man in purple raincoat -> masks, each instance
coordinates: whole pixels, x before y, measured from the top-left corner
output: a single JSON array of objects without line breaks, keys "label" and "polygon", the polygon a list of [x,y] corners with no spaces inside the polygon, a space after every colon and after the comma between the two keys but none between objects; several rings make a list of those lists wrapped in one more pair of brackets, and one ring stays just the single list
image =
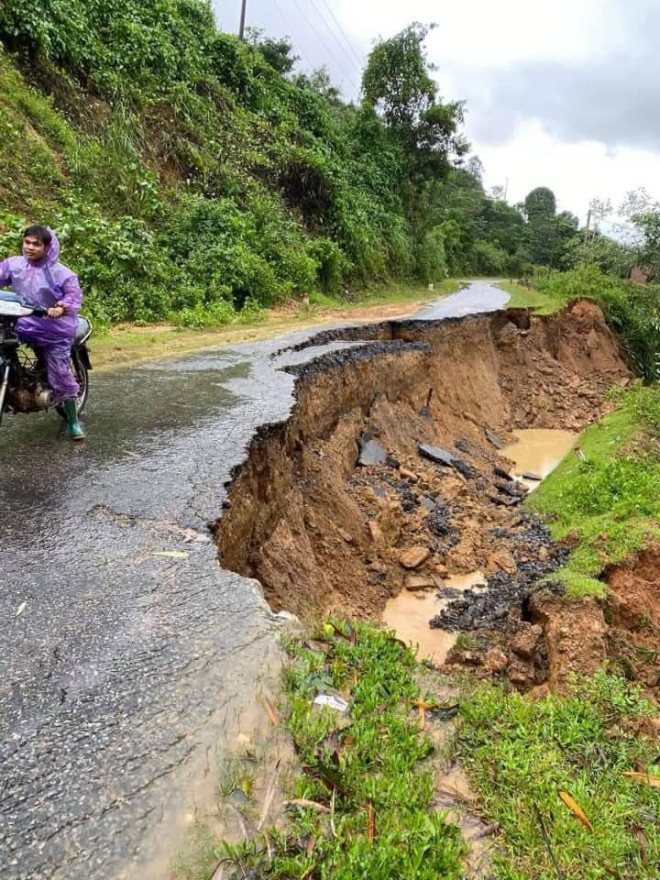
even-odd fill
[{"label": "man in purple raincoat", "polygon": [[77,416],[76,399],[79,389],[71,368],[70,353],[74,338],[78,312],[83,298],[77,276],[58,261],[59,243],[54,233],[48,227],[33,225],[24,230],[22,256],[11,257],[0,263],[0,287],[11,285],[12,289],[27,304],[41,307],[47,311],[47,317],[27,317],[19,319],[16,326],[20,339],[42,349],[45,359],[49,384],[56,403],[62,402],[66,413],[68,435],[75,440],[84,439],[84,433]]}]

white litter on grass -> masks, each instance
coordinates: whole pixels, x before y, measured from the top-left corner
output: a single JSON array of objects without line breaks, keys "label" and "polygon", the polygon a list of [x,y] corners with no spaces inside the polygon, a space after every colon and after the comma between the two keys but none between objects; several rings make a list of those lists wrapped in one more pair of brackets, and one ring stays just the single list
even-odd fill
[{"label": "white litter on grass", "polygon": [[342,698],[334,695],[324,694],[318,694],[313,702],[316,705],[325,706],[339,712],[346,712],[348,708],[348,703]]}]

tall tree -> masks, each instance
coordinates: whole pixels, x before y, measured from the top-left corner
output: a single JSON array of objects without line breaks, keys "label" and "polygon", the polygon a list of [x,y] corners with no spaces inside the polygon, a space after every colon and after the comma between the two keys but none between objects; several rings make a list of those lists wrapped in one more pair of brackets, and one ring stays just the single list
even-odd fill
[{"label": "tall tree", "polygon": [[443,103],[431,74],[434,68],[427,59],[424,42],[431,28],[418,23],[414,23],[392,38],[378,43],[370,54],[362,79],[363,102],[380,115],[390,136],[398,145],[401,151],[408,184],[420,184],[434,177],[443,178],[447,176],[454,160],[467,153],[468,145],[458,128],[463,121],[463,104],[459,102]]}]

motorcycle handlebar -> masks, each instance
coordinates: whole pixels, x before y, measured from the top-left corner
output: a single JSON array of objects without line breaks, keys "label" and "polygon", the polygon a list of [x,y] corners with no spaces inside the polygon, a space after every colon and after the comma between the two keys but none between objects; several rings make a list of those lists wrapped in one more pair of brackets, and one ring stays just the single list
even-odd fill
[{"label": "motorcycle handlebar", "polygon": [[40,307],[32,307],[33,309],[33,315],[36,317],[46,317],[47,315],[47,310]]}]

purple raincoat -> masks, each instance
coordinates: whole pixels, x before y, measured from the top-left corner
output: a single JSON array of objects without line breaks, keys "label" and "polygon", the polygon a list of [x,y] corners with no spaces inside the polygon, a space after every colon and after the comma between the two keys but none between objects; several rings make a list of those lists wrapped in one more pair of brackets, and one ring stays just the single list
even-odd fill
[{"label": "purple raincoat", "polygon": [[0,263],[0,286],[10,286],[26,303],[47,309],[58,305],[65,309],[64,315],[57,319],[29,317],[19,319],[16,326],[19,338],[43,349],[47,368],[48,380],[56,402],[77,395],[79,390],[70,366],[70,350],[74,338],[78,311],[82,301],[82,295],[77,276],[70,270],[58,262],[59,244],[57,237],[50,229],[52,240],[42,261],[33,262],[22,256],[10,257]]}]

